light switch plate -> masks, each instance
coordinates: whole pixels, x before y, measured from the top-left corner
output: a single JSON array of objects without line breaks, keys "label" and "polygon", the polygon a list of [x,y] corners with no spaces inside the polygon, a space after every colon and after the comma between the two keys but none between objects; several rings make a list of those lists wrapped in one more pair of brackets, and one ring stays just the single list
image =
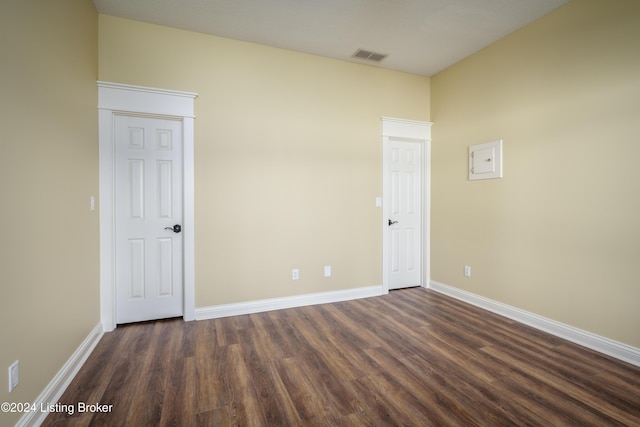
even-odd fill
[{"label": "light switch plate", "polygon": [[502,178],[502,140],[499,140],[486,143],[474,145],[469,147],[469,180],[476,180],[498,178]]}]

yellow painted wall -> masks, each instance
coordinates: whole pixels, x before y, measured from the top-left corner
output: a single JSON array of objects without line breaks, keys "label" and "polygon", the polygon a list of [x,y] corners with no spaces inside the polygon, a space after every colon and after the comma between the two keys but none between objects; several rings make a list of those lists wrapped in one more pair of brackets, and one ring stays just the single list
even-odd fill
[{"label": "yellow painted wall", "polygon": [[[432,77],[433,163],[432,180],[432,279],[465,290],[640,348],[640,277],[637,270],[640,257],[640,75],[640,2],[632,0],[576,0]],[[504,142],[504,179],[469,182],[467,178],[467,146],[503,138]],[[463,277],[463,265],[472,266],[472,278]]]},{"label": "yellow painted wall", "polygon": [[[382,193],[381,115],[418,120],[429,120],[429,78],[212,36],[101,15],[99,19],[99,80],[197,92],[195,133],[196,307],[201,307],[377,285],[381,285],[381,211],[374,199]],[[323,265],[333,266],[333,277],[323,278]],[[291,269],[300,269],[300,281],[291,281]]]},{"label": "yellow painted wall", "polygon": [[[97,93],[97,14],[90,0],[24,0],[0,2],[0,207],[0,222],[2,229],[0,242],[0,402],[33,402],[91,331],[99,323],[99,281],[98,212],[90,212],[90,195],[98,196]],[[7,392],[7,367],[16,360],[20,361],[20,385],[11,393]],[[0,425],[13,425],[22,414],[0,413]]]}]

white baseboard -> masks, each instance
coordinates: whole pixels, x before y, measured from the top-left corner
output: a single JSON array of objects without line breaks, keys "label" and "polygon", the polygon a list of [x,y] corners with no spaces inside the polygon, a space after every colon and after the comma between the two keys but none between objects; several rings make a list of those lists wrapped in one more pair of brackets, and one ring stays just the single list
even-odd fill
[{"label": "white baseboard", "polygon": [[465,291],[434,281],[430,281],[429,289],[433,290],[511,319],[583,346],[640,367],[640,349],[576,328],[517,308]]},{"label": "white baseboard", "polygon": [[382,286],[371,286],[366,287],[295,296],[229,304],[198,308],[195,309],[195,320],[203,320],[254,313],[319,304],[329,303],[378,296],[383,294]]},{"label": "white baseboard", "polygon": [[[102,323],[98,323],[93,329],[43,391],[37,398],[34,403],[35,408],[46,407],[47,403],[55,404],[59,400],[66,389],[87,359],[104,334]],[[48,415],[48,412],[43,412],[39,411],[28,412],[23,415],[16,425],[16,427],[39,426],[45,419]]]}]

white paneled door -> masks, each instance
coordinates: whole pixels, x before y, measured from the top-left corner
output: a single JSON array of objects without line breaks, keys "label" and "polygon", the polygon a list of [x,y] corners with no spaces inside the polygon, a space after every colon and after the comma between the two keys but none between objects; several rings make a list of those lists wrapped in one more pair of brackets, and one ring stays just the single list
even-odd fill
[{"label": "white paneled door", "polygon": [[182,122],[178,120],[119,115],[115,117],[115,238],[116,320],[117,324],[180,316],[183,314],[183,295],[182,270],[183,256],[181,227],[183,214],[182,199]]},{"label": "white paneled door", "polygon": [[422,267],[422,181],[422,143],[398,140],[390,140],[388,145],[387,162],[387,177],[389,197],[386,202],[389,203],[387,220],[389,252],[387,271],[389,275],[389,289],[395,289],[421,285]]}]

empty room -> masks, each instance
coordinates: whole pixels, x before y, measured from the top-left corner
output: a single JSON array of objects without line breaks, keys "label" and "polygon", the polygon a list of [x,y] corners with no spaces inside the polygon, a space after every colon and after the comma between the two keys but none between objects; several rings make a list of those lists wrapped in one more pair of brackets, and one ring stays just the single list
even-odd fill
[{"label": "empty room", "polygon": [[640,2],[633,0],[327,0],[165,0],[11,0],[0,3],[0,124],[0,190],[4,230],[0,245],[0,426],[132,425],[640,425],[640,167]]}]

